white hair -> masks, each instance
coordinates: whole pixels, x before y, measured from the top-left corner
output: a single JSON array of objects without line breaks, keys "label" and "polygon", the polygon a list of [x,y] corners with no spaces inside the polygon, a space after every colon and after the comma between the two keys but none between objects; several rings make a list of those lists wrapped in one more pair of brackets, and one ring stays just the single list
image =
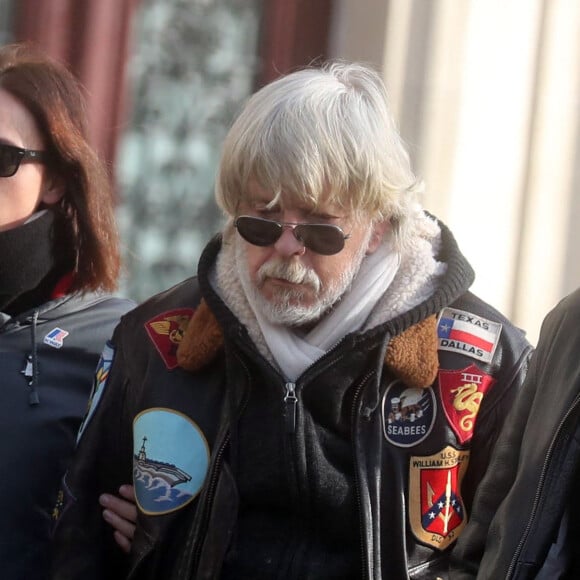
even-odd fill
[{"label": "white hair", "polygon": [[230,217],[236,215],[239,205],[246,198],[249,181],[255,180],[262,188],[271,191],[276,201],[290,200],[302,202],[314,208],[321,203],[332,203],[348,211],[354,219],[391,220],[399,236],[406,217],[411,214],[422,185],[411,169],[409,157],[389,110],[387,93],[381,77],[373,70],[363,65],[334,62],[318,68],[307,68],[284,76],[264,87],[252,96],[231,128],[225,140],[216,182],[216,201]]}]

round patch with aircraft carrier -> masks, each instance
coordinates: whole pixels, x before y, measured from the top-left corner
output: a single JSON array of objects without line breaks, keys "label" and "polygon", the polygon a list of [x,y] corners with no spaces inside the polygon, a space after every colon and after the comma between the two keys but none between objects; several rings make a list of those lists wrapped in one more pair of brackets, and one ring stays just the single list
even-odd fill
[{"label": "round patch with aircraft carrier", "polygon": [[435,396],[431,388],[411,388],[399,381],[394,381],[387,389],[383,398],[382,405],[383,430],[385,438],[394,445],[401,447],[411,447],[420,443],[428,436],[434,425],[436,414],[436,407]]},{"label": "round patch with aircraft carrier", "polygon": [[208,470],[209,462],[209,447],[205,437],[197,425],[188,417],[172,409],[154,408],[141,412],[135,419],[133,425],[134,442],[133,475],[137,505],[145,513],[151,515],[161,515],[180,509],[194,499],[201,489]]}]

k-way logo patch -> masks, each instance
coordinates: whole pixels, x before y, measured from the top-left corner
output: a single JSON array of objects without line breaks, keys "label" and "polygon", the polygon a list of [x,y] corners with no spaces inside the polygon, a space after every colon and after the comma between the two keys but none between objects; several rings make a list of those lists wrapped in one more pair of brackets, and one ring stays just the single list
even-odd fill
[{"label": "k-way logo patch", "polygon": [[171,370],[178,366],[177,359],[177,350],[194,310],[190,308],[172,310],[161,314],[150,320],[145,324],[145,328],[149,336],[163,360],[167,368]]},{"label": "k-way logo patch", "polygon": [[445,414],[450,425],[457,436],[460,443],[464,444],[471,439],[482,400],[490,387],[496,382],[494,378],[480,370],[477,365],[473,364],[461,370],[439,370],[438,379],[442,404]]},{"label": "k-way logo patch", "polygon": [[430,456],[411,456],[409,471],[409,516],[412,530],[417,540],[442,551],[457,539],[467,521],[465,509],[460,490],[461,485],[469,460],[469,451],[460,451],[448,445],[439,452]]},{"label": "k-way logo patch", "polygon": [[60,328],[56,327],[44,336],[43,343],[58,349],[62,348],[64,339],[69,335],[69,332]]},{"label": "k-way logo patch", "polygon": [[438,323],[438,329],[439,349],[460,353],[487,363],[491,362],[501,334],[502,325],[465,311],[449,308],[445,308],[441,313]]}]

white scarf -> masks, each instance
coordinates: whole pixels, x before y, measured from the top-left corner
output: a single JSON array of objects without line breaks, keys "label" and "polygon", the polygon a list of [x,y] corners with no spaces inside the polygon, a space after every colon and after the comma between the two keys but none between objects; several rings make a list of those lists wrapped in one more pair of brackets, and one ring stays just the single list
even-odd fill
[{"label": "white scarf", "polygon": [[331,312],[306,334],[288,327],[271,323],[252,302],[252,293],[245,291],[237,269],[247,264],[236,264],[234,244],[239,242],[234,229],[226,228],[222,249],[218,257],[216,269],[211,276],[212,285],[236,316],[247,328],[251,338],[260,352],[269,360],[277,365],[287,380],[294,381],[310,366],[349,333],[365,329],[393,318],[423,301],[432,293],[438,278],[446,270],[446,265],[435,261],[434,257],[440,241],[440,231],[435,221],[421,214],[415,217],[416,221],[413,238],[402,255],[393,250],[390,242],[386,241],[372,254],[364,258],[361,267],[350,288]]},{"label": "white scarf", "polygon": [[[324,317],[313,329],[306,334],[294,329],[271,322],[261,311],[255,302],[253,293],[246,287],[244,278],[240,277],[247,298],[269,349],[285,377],[294,382],[302,372],[320,358],[347,334],[355,331],[362,327],[378,300],[382,297],[394,278],[399,265],[399,254],[391,249],[391,244],[383,243],[374,253],[364,258],[359,271],[350,288],[329,314]],[[237,264],[238,268],[246,264]]]}]

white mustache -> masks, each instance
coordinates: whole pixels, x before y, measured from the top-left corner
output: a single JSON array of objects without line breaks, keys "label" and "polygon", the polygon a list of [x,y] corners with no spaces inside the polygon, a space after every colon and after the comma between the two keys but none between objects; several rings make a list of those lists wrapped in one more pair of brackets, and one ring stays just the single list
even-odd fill
[{"label": "white mustache", "polygon": [[266,278],[276,278],[284,280],[294,284],[300,284],[309,286],[313,288],[315,292],[319,292],[322,284],[317,274],[311,269],[298,262],[292,261],[285,261],[276,259],[263,264],[257,272],[257,281],[259,285],[263,284]]}]

